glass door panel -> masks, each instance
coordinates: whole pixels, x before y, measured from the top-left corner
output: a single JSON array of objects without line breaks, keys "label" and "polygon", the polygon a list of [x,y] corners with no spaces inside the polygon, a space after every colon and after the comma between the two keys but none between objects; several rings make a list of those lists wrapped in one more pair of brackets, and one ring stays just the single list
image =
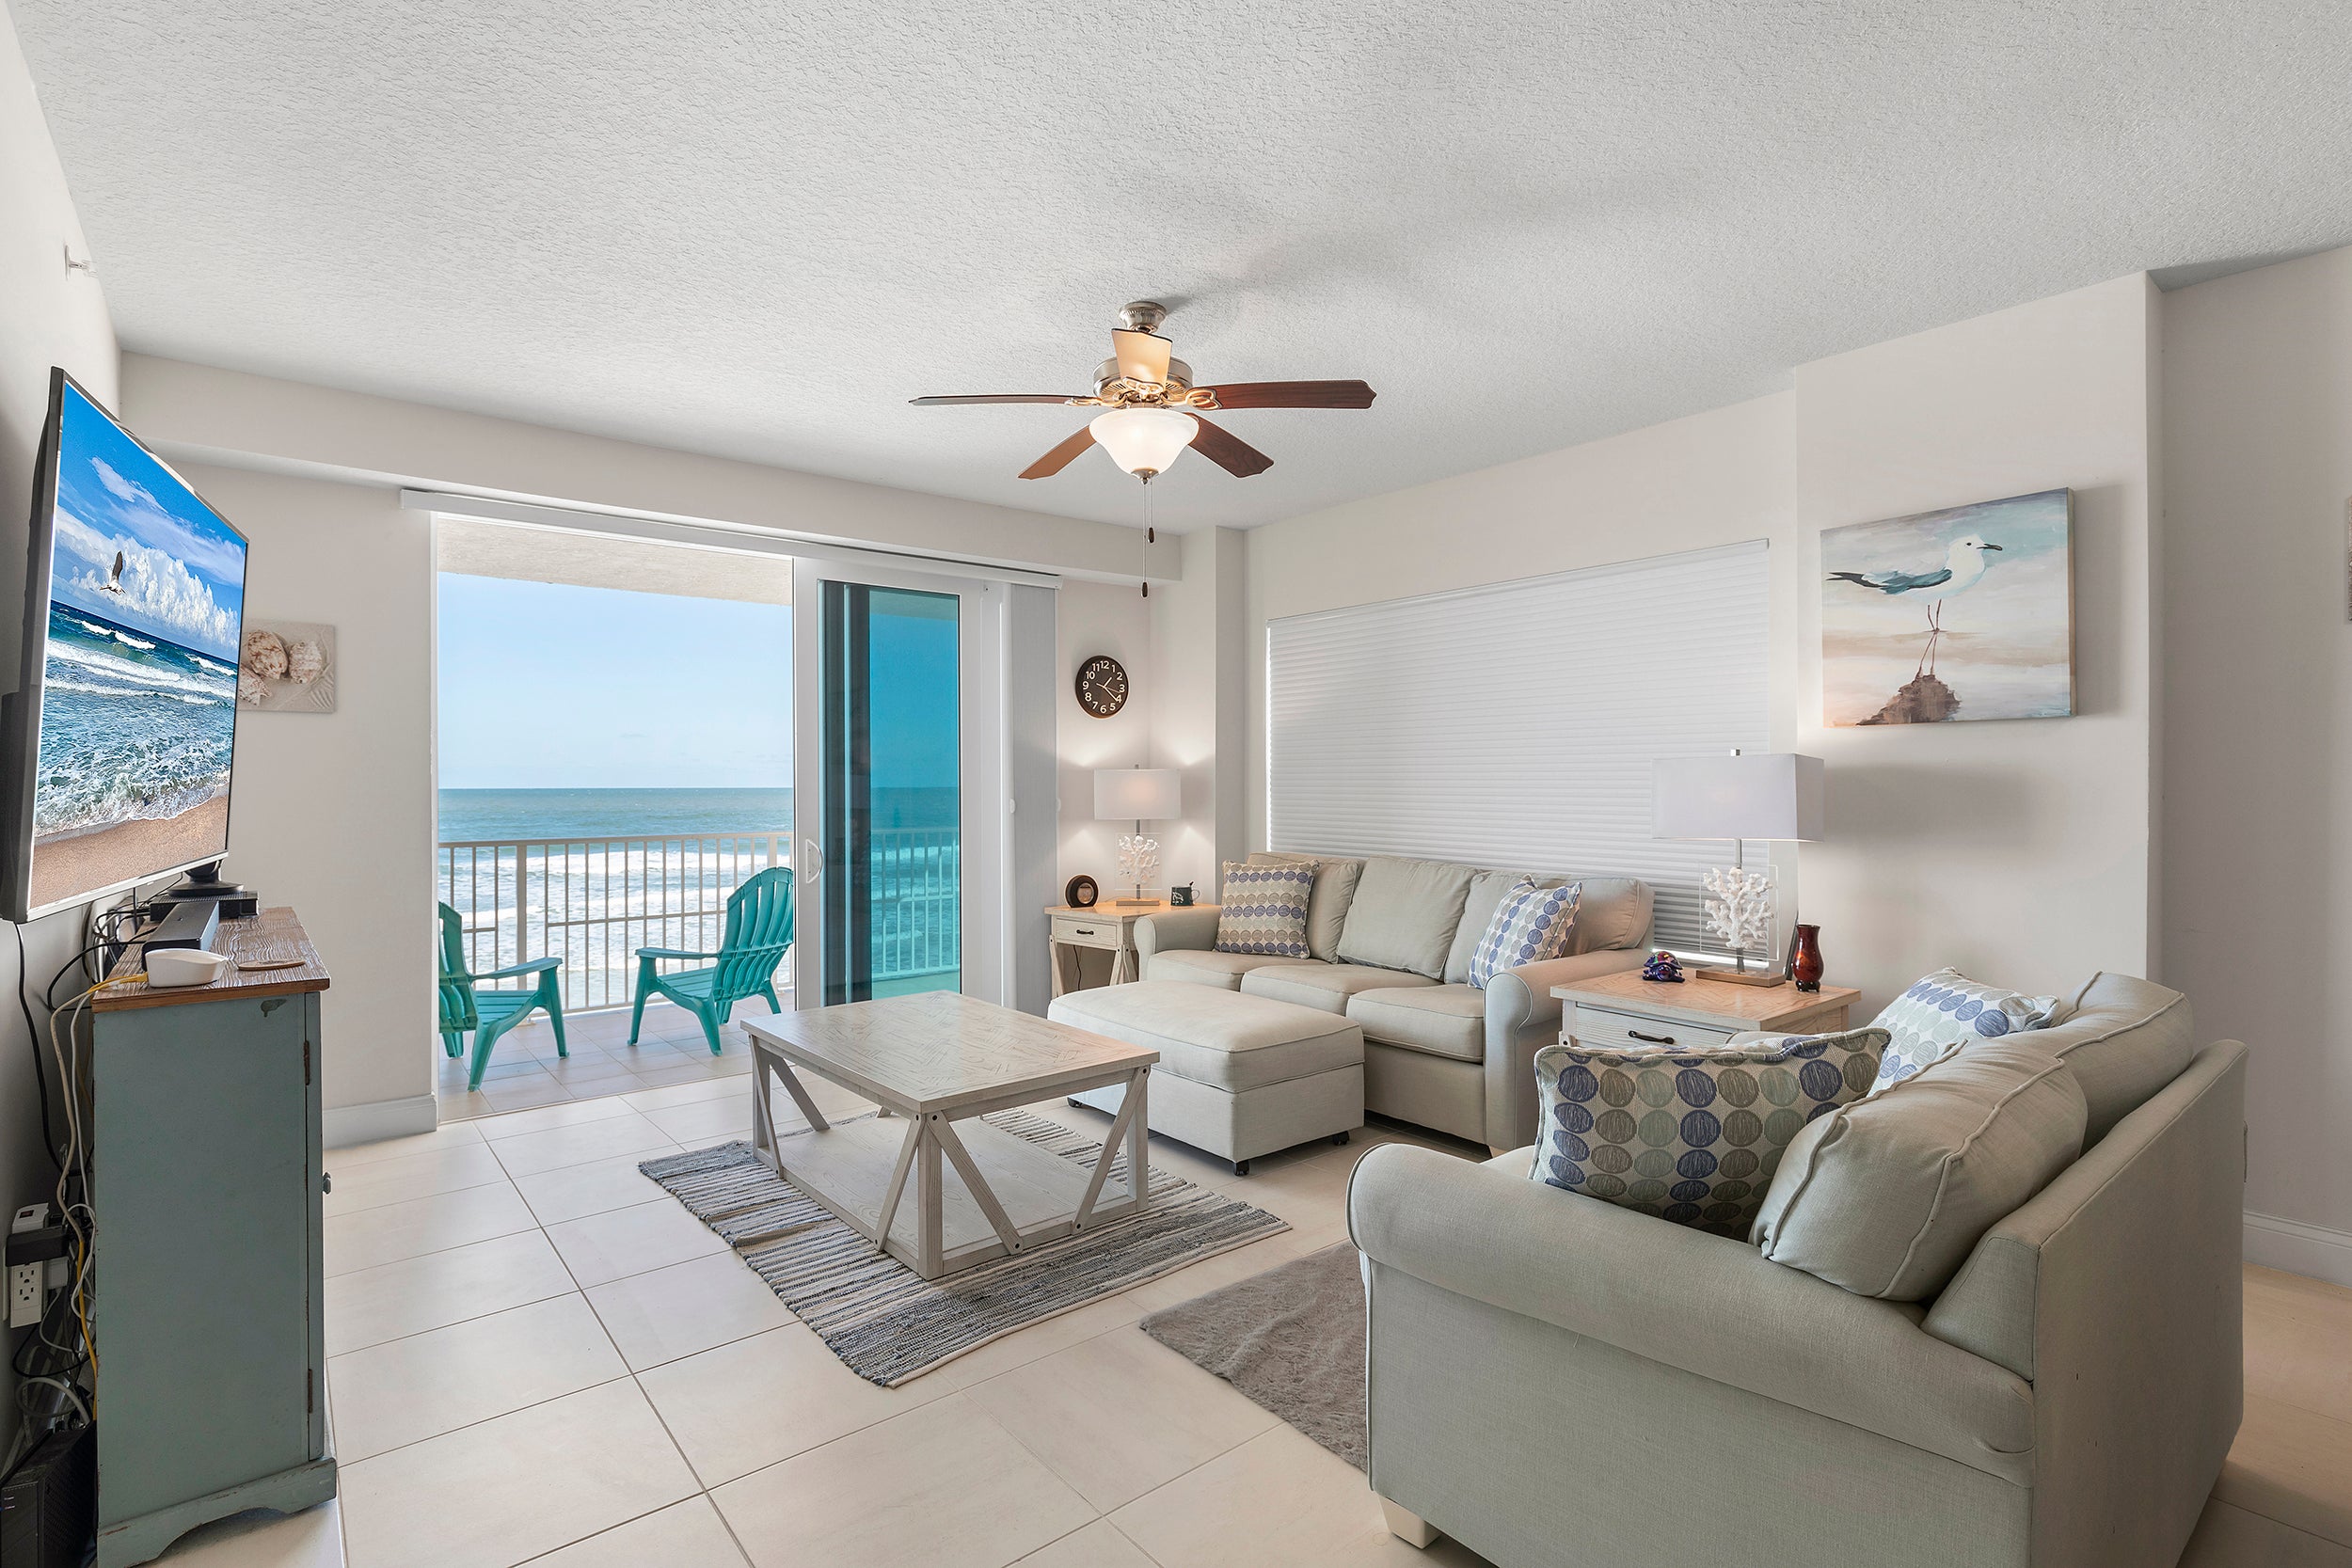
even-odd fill
[{"label": "glass door panel", "polygon": [[831,579],[822,588],[820,794],[823,856],[823,1005],[961,987],[961,698],[958,596]]},{"label": "glass door panel", "polygon": [[986,744],[996,669],[986,651],[1002,591],[994,585],[893,568],[803,559],[795,564],[795,794],[799,838],[795,856],[798,940],[793,957],[798,1006],[832,1006],[928,990],[957,990],[996,1001],[1001,959],[988,916],[1002,852],[989,834],[1004,829],[990,782],[1002,769],[1001,749]]}]

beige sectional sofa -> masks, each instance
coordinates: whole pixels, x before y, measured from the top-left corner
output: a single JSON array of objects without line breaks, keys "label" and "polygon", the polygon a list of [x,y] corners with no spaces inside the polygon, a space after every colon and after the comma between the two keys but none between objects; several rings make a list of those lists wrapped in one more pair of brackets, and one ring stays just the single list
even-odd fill
[{"label": "beige sectional sofa", "polygon": [[1367,1286],[1370,1478],[1397,1533],[1421,1545],[1434,1528],[1504,1568],[1672,1568],[1725,1561],[1772,1568],[2170,1568],[2195,1526],[2240,1421],[2244,1045],[2223,1040],[2197,1052],[2187,1001],[2148,981],[2103,974],[2085,987],[2050,1029],[2021,1035],[2065,1059],[2090,1105],[2089,1142],[2072,1164],[1975,1240],[1959,1273],[1925,1302],[1875,1299],[1769,1259],[1756,1247],[1530,1180],[1531,1148],[1478,1165],[1411,1147],[1375,1148],[1355,1168],[1348,1209]]},{"label": "beige sectional sofa", "polygon": [[1549,988],[1641,964],[1650,929],[1652,895],[1645,883],[1624,878],[1584,877],[1570,955],[1499,974],[1482,991],[1467,983],[1470,959],[1498,905],[1522,875],[1549,887],[1572,879],[1416,859],[1317,857],[1259,854],[1251,862],[1313,859],[1317,867],[1308,912],[1307,959],[1216,952],[1216,910],[1167,911],[1137,922],[1136,941],[1143,979],[1210,986],[1343,1016],[1362,1029],[1365,1109],[1487,1145],[1498,1150],[1528,1143],[1535,1131],[1533,1053],[1557,1038],[1562,1008]]}]

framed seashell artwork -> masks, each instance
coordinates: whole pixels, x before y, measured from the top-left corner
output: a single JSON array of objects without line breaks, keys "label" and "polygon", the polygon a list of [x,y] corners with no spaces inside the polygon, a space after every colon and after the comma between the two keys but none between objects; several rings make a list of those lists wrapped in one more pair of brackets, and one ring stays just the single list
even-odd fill
[{"label": "framed seashell artwork", "polygon": [[322,624],[251,620],[245,622],[237,683],[238,706],[256,711],[326,713],[336,711],[337,654],[335,626]]}]

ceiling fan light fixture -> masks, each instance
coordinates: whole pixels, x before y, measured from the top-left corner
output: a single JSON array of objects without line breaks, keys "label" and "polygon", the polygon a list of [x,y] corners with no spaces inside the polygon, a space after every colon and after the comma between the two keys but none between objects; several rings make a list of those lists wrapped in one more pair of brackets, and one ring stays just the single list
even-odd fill
[{"label": "ceiling fan light fixture", "polygon": [[1186,414],[1162,407],[1137,406],[1114,409],[1092,420],[1088,427],[1096,443],[1102,446],[1119,467],[1147,482],[1166,469],[1199,435],[1199,423]]}]

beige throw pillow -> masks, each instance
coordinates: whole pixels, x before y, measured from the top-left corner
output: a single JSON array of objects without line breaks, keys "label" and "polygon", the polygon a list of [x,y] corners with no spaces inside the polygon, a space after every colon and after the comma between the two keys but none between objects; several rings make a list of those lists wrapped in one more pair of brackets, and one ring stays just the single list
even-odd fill
[{"label": "beige throw pillow", "polygon": [[1768,1258],[1863,1295],[1897,1301],[1922,1301],[1941,1291],[1988,1228],[2028,1200],[2080,1154],[2089,1113],[2084,1092],[2066,1065],[2027,1035],[1955,1046],[1921,1070],[1809,1123],[1788,1148],[1749,1236]]}]

